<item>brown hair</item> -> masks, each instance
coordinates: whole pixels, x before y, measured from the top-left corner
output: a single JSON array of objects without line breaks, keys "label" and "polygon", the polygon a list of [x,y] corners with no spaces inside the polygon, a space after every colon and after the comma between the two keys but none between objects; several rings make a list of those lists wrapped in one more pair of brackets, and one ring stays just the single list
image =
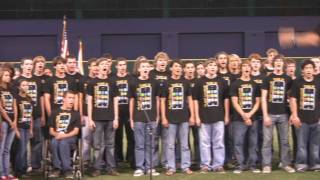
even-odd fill
[{"label": "brown hair", "polygon": [[67,64],[66,63],[66,59],[60,56],[56,56],[58,57],[55,57],[52,61],[53,66],[55,66],[59,63]]}]

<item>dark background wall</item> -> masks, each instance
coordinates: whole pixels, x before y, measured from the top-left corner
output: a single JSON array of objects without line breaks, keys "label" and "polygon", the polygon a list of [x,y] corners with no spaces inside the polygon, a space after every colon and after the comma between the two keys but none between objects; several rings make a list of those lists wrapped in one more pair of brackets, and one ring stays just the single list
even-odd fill
[{"label": "dark background wall", "polygon": [[[277,31],[280,26],[294,26],[297,30],[302,31],[311,30],[317,26],[320,21],[320,16],[311,16],[307,17],[232,17],[204,18],[134,19],[80,20],[68,20],[68,36],[71,54],[77,54],[78,44],[78,37],[82,37],[84,44],[84,55],[86,58],[93,57],[97,57],[106,52],[110,52],[116,57],[123,56],[129,59],[134,59],[138,56],[145,55],[149,58],[153,58],[154,54],[159,51],[167,51],[172,58],[206,58],[219,51],[225,51],[238,54],[242,57],[246,57],[253,52],[258,52],[264,54],[265,50],[271,47],[278,49],[287,56],[313,56],[320,55],[320,48],[295,48],[288,50],[280,49],[277,39]],[[27,56],[43,55],[50,59],[59,54],[62,25],[62,20],[2,20],[0,23],[0,61],[14,61]]]}]

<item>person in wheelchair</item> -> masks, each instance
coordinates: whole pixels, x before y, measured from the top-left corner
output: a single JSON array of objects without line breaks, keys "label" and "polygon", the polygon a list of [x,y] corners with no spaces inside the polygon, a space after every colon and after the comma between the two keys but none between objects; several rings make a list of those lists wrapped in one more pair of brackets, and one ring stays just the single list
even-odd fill
[{"label": "person in wheelchair", "polygon": [[74,103],[75,101],[76,93],[72,91],[68,91],[64,93],[62,106],[58,109],[54,110],[50,117],[48,122],[50,135],[53,136],[51,140],[51,149],[53,169],[49,175],[49,177],[59,177],[62,173],[68,179],[72,179],[73,177],[70,155],[72,147],[76,144],[80,128],[81,128],[80,117],[79,112],[73,110]]}]

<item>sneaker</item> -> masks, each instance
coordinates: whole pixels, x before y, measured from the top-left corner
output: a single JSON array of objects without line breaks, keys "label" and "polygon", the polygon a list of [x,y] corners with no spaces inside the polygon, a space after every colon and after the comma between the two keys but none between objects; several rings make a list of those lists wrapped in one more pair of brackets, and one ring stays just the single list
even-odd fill
[{"label": "sneaker", "polygon": [[[159,176],[161,174],[158,172],[154,169],[153,168],[151,172],[152,176]],[[150,174],[150,170],[149,171],[148,169],[147,174]]]},{"label": "sneaker", "polygon": [[242,169],[238,167],[239,168],[237,168],[234,170],[233,171],[234,174],[241,174],[242,173]]},{"label": "sneaker", "polygon": [[189,168],[188,168],[183,171],[183,172],[188,175],[194,174],[193,173],[193,171]]},{"label": "sneaker", "polygon": [[74,175],[73,175],[72,171],[67,171],[66,173],[65,171],[64,177],[67,179],[74,179]]},{"label": "sneaker", "polygon": [[119,176],[120,175],[119,172],[118,172],[114,169],[110,169],[112,170],[109,170],[107,174],[111,176]]},{"label": "sneaker", "polygon": [[205,166],[203,167],[201,167],[200,172],[201,174],[205,174],[209,172],[209,168]]},{"label": "sneaker", "polygon": [[288,166],[283,167],[283,171],[284,170],[289,173],[295,173],[296,172],[295,169],[288,165]]},{"label": "sneaker", "polygon": [[257,168],[252,168],[250,169],[252,173],[257,174],[257,173],[261,173],[261,170]]},{"label": "sneaker", "polygon": [[270,171],[272,171],[270,166],[264,166],[262,172],[262,173],[267,174],[272,172]]},{"label": "sneaker", "polygon": [[92,171],[91,174],[92,177],[96,177],[101,175],[101,171],[97,169],[96,169]]},{"label": "sneaker", "polygon": [[60,177],[61,173],[59,169],[54,169],[56,170],[52,170],[49,174],[48,177],[51,178],[56,178]]},{"label": "sneaker", "polygon": [[225,171],[223,167],[219,167],[215,169],[214,172],[221,174],[225,174]]},{"label": "sneaker", "polygon": [[300,173],[304,173],[307,169],[304,167],[300,167],[295,170]]},{"label": "sneaker", "polygon": [[33,171],[31,170],[33,170],[31,166],[29,167],[28,167],[26,171],[28,173]]},{"label": "sneaker", "polygon": [[7,176],[1,176],[0,179],[3,180],[7,180],[8,179]]},{"label": "sneaker", "polygon": [[137,169],[136,171],[135,169],[133,176],[135,177],[139,177],[144,175],[144,174],[143,170],[139,169]]},{"label": "sneaker", "polygon": [[165,175],[170,176],[174,175],[175,173],[175,171],[171,169],[170,169],[166,171]]}]

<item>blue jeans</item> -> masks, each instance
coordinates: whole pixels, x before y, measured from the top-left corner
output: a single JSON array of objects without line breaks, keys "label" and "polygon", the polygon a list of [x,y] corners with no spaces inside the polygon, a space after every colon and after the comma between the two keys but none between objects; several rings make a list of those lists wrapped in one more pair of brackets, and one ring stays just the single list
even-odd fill
[{"label": "blue jeans", "polygon": [[320,137],[320,127],[319,123],[311,124],[302,123],[302,126],[299,128],[295,128],[297,139],[297,149],[295,165],[298,168],[302,168],[319,169],[320,167],[319,155]]},{"label": "blue jeans", "polygon": [[[193,139],[194,149],[193,163],[198,167],[199,167],[200,161],[200,157],[199,142],[199,128],[197,126],[193,126],[191,127]],[[191,140],[189,138],[189,144]]]},{"label": "blue jeans", "polygon": [[176,171],[176,154],[175,149],[177,133],[179,140],[180,144],[181,156],[181,169],[184,170],[188,169],[190,167],[191,163],[190,153],[188,141],[189,130],[189,126],[188,122],[182,122],[184,123],[174,124],[169,124],[169,127],[167,128],[168,134],[166,141],[167,141],[167,154],[168,165],[168,169],[170,169],[174,171]]},{"label": "blue jeans", "polygon": [[18,146],[17,147],[17,153],[15,159],[15,172],[17,175],[21,175],[26,174],[27,166],[27,146],[29,141],[30,135],[30,130],[28,129],[19,128],[20,138],[17,142]]},{"label": "blue jeans", "polygon": [[82,140],[82,144],[83,150],[82,148],[83,161],[91,161],[91,150],[93,139],[93,133],[89,126],[88,119],[88,117],[86,116],[83,117],[85,124],[81,130]]},{"label": "blue jeans", "polygon": [[209,169],[213,169],[213,170],[218,168],[223,167],[225,159],[225,155],[224,134],[224,122],[222,121],[217,121],[219,122],[211,123],[202,123],[200,128],[199,131],[200,153],[201,161],[201,167],[208,167]]},{"label": "blue jeans", "polygon": [[59,140],[57,140],[54,138],[51,139],[51,147],[52,159],[54,168],[62,170],[64,172],[72,170],[71,163],[71,149],[76,143],[77,137],[70,137],[65,139]]},{"label": "blue jeans", "polygon": [[[157,127],[157,123],[155,122],[143,123],[145,122],[135,122],[134,125],[135,148],[135,152],[136,168],[139,169],[143,170],[147,170],[154,167],[157,164],[155,164],[157,156],[154,156],[155,150],[155,143]],[[152,140],[151,138],[152,144],[152,148],[150,142],[149,128],[153,129],[152,130]],[[154,153],[153,154],[152,164],[150,161],[150,152]]]},{"label": "blue jeans", "polygon": [[8,176],[10,172],[10,156],[11,148],[15,135],[15,134],[14,130],[12,130],[9,124],[5,121],[4,120],[1,124],[2,130],[2,138],[0,146],[0,175],[3,176]]},{"label": "blue jeans", "polygon": [[284,167],[290,164],[290,153],[288,137],[289,126],[288,119],[288,115],[286,114],[281,114],[277,115],[269,114],[270,117],[272,122],[272,125],[268,127],[264,126],[263,129],[263,138],[262,157],[263,159],[262,166],[271,166],[272,156],[272,148],[273,134],[273,130],[276,125],[277,129],[277,133],[279,134],[280,143],[280,147],[279,148],[281,152],[280,151],[281,162],[283,167]]},{"label": "blue jeans", "polygon": [[232,125],[233,127],[232,123],[229,123],[229,124],[225,126],[225,133],[224,140],[226,152],[225,153],[225,163],[232,163],[235,158],[234,152],[233,137],[233,130]]},{"label": "blue jeans", "polygon": [[42,146],[44,138],[43,131],[43,129],[40,124],[41,118],[35,118],[33,122],[33,136],[30,141],[31,149],[31,165],[33,169],[37,169],[41,168],[42,156]]},{"label": "blue jeans", "polygon": [[[258,138],[257,133],[258,122],[254,120],[252,126],[249,126],[245,125],[243,121],[234,121],[233,124],[233,129],[234,151],[236,159],[238,163],[240,169],[252,168],[256,168],[257,156],[257,142]],[[248,143],[248,148],[245,149],[249,150],[247,154],[244,150],[244,145],[246,141],[246,138]]]},{"label": "blue jeans", "polygon": [[100,170],[101,168],[102,160],[106,158],[106,170],[109,171],[115,168],[116,166],[114,152],[115,154],[115,130],[113,127],[113,121],[95,121],[96,128],[93,134],[93,143],[95,160],[94,167],[95,169]]}]

